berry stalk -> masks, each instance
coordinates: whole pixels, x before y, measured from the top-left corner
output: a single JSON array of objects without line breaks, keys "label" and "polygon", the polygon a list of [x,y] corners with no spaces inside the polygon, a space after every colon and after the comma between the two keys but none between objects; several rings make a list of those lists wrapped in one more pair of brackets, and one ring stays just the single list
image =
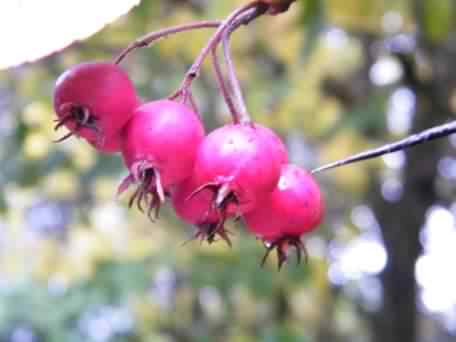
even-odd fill
[{"label": "berry stalk", "polygon": [[247,109],[239,80],[236,75],[234,64],[231,56],[230,45],[230,37],[236,26],[231,26],[224,31],[222,39],[225,62],[227,67],[228,79],[230,83],[233,92],[237,107],[233,113],[234,123],[250,123],[251,119]]},{"label": "berry stalk", "polygon": [[202,65],[206,58],[208,56],[212,49],[216,48],[220,41],[224,31],[228,27],[241,15],[247,11],[258,6],[263,6],[264,4],[259,1],[254,1],[239,8],[230,14],[223,22],[212,36],[206,46],[200,53],[191,67],[186,74],[178,90],[174,94],[170,96],[170,99],[174,99],[183,94],[185,95],[190,87],[192,82],[198,75]]},{"label": "berry stalk", "polygon": [[[224,32],[222,36],[222,40],[224,52],[224,56],[227,66],[230,85],[237,103],[234,103],[232,98],[230,92],[224,82],[223,76],[221,73],[220,65],[214,65],[222,93],[233,117],[233,123],[247,123],[251,122],[250,116],[247,110],[239,81],[236,75],[235,68],[231,56],[229,42],[231,34],[242,25],[246,25],[256,18],[267,12],[268,7],[259,5],[255,8],[247,11],[229,26]],[[214,50],[215,56],[214,58],[217,58],[215,48]],[[219,63],[216,59],[214,63]]]},{"label": "berry stalk", "polygon": [[220,90],[229,109],[233,117],[233,121],[237,121],[236,120],[239,116],[230,93],[226,86],[223,73],[217,53],[217,49],[215,47],[212,51],[212,60],[215,73],[217,82]]}]

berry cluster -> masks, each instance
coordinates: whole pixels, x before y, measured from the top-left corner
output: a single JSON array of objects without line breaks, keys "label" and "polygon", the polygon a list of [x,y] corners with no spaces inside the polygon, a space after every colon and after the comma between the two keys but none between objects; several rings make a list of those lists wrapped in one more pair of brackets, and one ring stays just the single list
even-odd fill
[{"label": "berry cluster", "polygon": [[[70,130],[59,142],[74,134],[83,138],[101,152],[121,152],[129,174],[120,184],[117,192],[122,193],[132,184],[136,187],[129,204],[135,205],[152,219],[157,218],[161,206],[168,198],[180,219],[198,228],[194,237],[212,243],[219,237],[231,244],[229,235],[224,226],[228,219],[244,218],[247,230],[263,241],[267,249],[266,258],[271,250],[277,250],[280,267],[286,261],[290,245],[295,248],[299,259],[305,250],[301,237],[319,224],[324,213],[324,206],[319,187],[310,174],[304,170],[288,163],[287,150],[280,138],[269,128],[252,122],[245,105],[229,52],[229,37],[238,27],[263,14],[276,14],[288,7],[292,1],[264,1],[251,3],[237,10],[222,22],[200,22],[167,29],[150,34],[132,44],[117,57],[114,63],[98,62],[79,64],[67,71],[57,80],[54,96],[54,106],[58,117],[56,129],[65,126]],[[217,29],[208,44],[185,77],[179,90],[168,98],[143,103],[137,96],[133,85],[127,75],[118,65],[123,58],[136,48],[145,46],[169,34],[204,27],[212,27]],[[233,122],[206,134],[190,89],[206,56],[212,52],[216,76],[222,93],[233,116]],[[228,75],[228,86],[217,57],[217,46],[223,44]]]}]

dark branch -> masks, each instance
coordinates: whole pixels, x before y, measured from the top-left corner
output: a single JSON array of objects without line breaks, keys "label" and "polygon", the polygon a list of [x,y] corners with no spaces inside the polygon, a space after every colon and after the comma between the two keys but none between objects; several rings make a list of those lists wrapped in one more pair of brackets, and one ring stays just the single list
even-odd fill
[{"label": "dark branch", "polygon": [[333,162],[312,170],[313,174],[345,165],[373,158],[409,148],[413,146],[456,133],[456,121],[452,121],[452,122],[431,128],[398,141],[399,142],[392,143],[370,150],[358,154],[335,162]]}]

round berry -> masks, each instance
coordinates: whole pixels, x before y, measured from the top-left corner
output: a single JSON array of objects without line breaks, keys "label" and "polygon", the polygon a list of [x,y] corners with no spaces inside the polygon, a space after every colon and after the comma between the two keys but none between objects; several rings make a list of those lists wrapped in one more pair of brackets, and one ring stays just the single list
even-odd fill
[{"label": "round berry", "polygon": [[132,83],[125,72],[117,64],[102,62],[81,63],[64,72],[57,80],[54,92],[54,108],[57,115],[57,120],[56,130],[65,125],[71,132],[57,141],[62,141],[73,135],[81,136],[101,152],[116,152],[120,150],[120,131],[131,117],[135,109],[140,103]]}]

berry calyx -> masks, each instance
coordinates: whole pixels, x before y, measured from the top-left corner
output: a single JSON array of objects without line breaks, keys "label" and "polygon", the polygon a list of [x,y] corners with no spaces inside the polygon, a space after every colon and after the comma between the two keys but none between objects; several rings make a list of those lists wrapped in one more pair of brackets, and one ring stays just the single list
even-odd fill
[{"label": "berry calyx", "polygon": [[160,100],[147,103],[137,108],[132,118],[126,126],[123,133],[122,154],[124,161],[130,172],[120,185],[118,190],[119,194],[123,192],[133,183],[138,184],[137,190],[130,200],[130,207],[136,202],[139,209],[143,212],[143,204],[147,209],[149,217],[155,208],[157,216],[161,204],[172,187],[178,185],[191,175],[197,150],[204,137],[204,129],[201,122],[197,116],[190,108],[179,102],[168,100]]},{"label": "berry calyx", "polygon": [[70,130],[68,134],[58,140],[60,142],[74,135],[85,138],[89,143],[102,152],[116,152],[120,150],[120,131],[132,115],[139,102],[135,89],[127,74],[116,64],[102,62],[80,63],[66,71],[58,78],[54,91],[54,108],[57,115],[55,130],[65,126]]},{"label": "berry calyx", "polygon": [[298,252],[298,262],[300,259],[301,251],[305,251],[301,238],[304,234],[313,230],[319,225],[324,215],[324,201],[319,186],[311,175],[303,169],[291,164],[282,166],[280,179],[277,185],[270,195],[252,211],[244,215],[245,222],[248,230],[253,233],[260,239],[264,241],[267,251],[265,258],[268,256],[271,250],[276,249],[279,257],[279,268],[287,259],[290,246],[295,247]]},{"label": "berry calyx", "polygon": [[278,266],[280,270],[284,263],[288,260],[290,247],[292,247],[295,249],[297,257],[297,263],[300,264],[302,257],[302,253],[306,264],[308,259],[308,254],[305,245],[299,236],[285,235],[271,242],[268,241],[264,241],[266,252],[262,260],[261,264],[263,267],[267,259],[272,251],[275,250],[277,254]]},{"label": "berry calyx", "polygon": [[224,225],[227,218],[224,213],[213,205],[214,199],[214,193],[205,189],[195,193],[196,184],[194,178],[190,178],[185,181],[173,189],[171,196],[172,203],[177,215],[185,222],[194,226],[196,230],[193,238],[202,241],[206,241],[210,244],[216,241],[218,236],[231,247],[231,242],[229,238],[229,232],[225,229]]}]

